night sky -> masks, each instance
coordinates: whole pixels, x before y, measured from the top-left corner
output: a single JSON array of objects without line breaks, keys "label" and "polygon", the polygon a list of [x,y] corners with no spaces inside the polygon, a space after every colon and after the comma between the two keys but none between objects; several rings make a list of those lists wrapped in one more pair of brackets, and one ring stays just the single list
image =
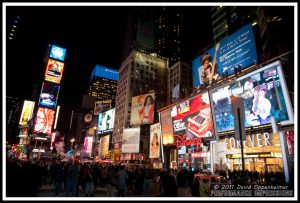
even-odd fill
[{"label": "night sky", "polygon": [[[121,62],[121,52],[123,43],[124,33],[126,27],[128,10],[132,7],[122,6],[79,6],[29,6],[15,7],[8,6],[6,12],[6,33],[9,34],[14,17],[18,15],[22,18],[16,33],[15,40],[6,40],[6,82],[6,96],[11,96],[23,99],[29,99],[32,94],[34,83],[42,84],[46,67],[44,60],[48,44],[55,44],[67,49],[65,61],[65,69],[63,74],[59,96],[58,105],[64,105],[81,106],[82,95],[86,93],[91,73],[96,64],[116,69],[120,68]],[[183,7],[185,16],[184,29],[186,55],[191,57],[189,63],[195,58],[198,52],[212,43],[210,14],[209,7],[199,6],[192,7]]]}]

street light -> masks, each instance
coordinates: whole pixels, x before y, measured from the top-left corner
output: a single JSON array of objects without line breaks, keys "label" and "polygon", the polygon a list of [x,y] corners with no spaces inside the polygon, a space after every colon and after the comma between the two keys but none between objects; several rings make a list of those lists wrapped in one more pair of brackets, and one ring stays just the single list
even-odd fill
[{"label": "street light", "polygon": [[97,126],[92,127],[94,128],[94,133],[95,135],[94,140],[95,138],[94,143],[94,151],[93,155],[94,161],[96,159],[97,153],[97,149],[98,137],[97,130]]},{"label": "street light", "polygon": [[73,137],[70,141],[71,141],[72,145],[71,146],[73,150],[73,144],[75,140]]}]

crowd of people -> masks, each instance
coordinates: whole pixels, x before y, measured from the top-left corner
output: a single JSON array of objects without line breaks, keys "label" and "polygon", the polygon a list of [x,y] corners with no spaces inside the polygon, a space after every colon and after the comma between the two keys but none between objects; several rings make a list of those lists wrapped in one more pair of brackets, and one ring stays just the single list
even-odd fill
[{"label": "crowd of people", "polygon": [[[85,163],[75,159],[73,162],[49,161],[23,161],[15,159],[8,159],[6,169],[7,197],[29,197],[36,196],[41,185],[51,185],[55,187],[53,196],[58,196],[62,193],[66,196],[77,197],[79,192],[84,192],[86,196],[93,196],[94,192],[97,187],[102,187],[106,188],[107,196],[114,197],[114,196],[123,197],[129,193],[140,195],[145,192],[149,191],[150,183],[159,190],[157,196],[166,197],[174,197],[178,196],[178,188],[187,188],[190,196],[209,196],[210,187],[210,183],[216,183],[218,182],[212,178],[210,182],[206,180],[201,180],[200,176],[190,168],[177,170],[165,169],[157,169],[151,168],[145,165],[127,165],[115,164]],[[253,171],[230,171],[216,171],[215,175],[221,175],[223,183],[238,184],[264,184],[262,185],[274,184],[285,185],[285,179],[282,172],[269,172],[261,173]],[[115,189],[119,192],[114,193]]]}]

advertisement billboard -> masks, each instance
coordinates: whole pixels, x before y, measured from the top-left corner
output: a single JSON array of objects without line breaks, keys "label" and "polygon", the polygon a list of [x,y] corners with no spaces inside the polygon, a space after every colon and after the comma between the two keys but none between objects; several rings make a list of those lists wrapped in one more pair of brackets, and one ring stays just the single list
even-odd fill
[{"label": "advertisement billboard", "polygon": [[260,69],[256,70],[220,87],[210,91],[210,95],[213,102],[213,107],[212,109],[214,117],[216,132],[221,133],[225,131],[229,131],[234,130],[234,117],[231,110],[232,106],[230,97],[231,95],[243,98],[245,111],[245,120],[244,118],[245,127],[261,126],[262,125],[271,124],[271,116],[274,116],[275,120],[283,125],[292,124],[293,122],[293,114],[291,104],[283,74],[281,63],[277,61]]},{"label": "advertisement billboard", "polygon": [[59,61],[64,61],[66,53],[66,49],[59,47],[55,45],[52,45],[51,48],[50,53],[50,57],[54,59],[61,60]]},{"label": "advertisement billboard", "polygon": [[26,127],[22,127],[24,128],[20,128],[19,133],[19,137],[27,137],[28,135],[28,128]]},{"label": "advertisement billboard", "polygon": [[49,59],[47,65],[45,76],[45,80],[52,82],[57,83],[59,84],[61,80],[64,67],[64,63],[51,59]]},{"label": "advertisement billboard", "polygon": [[174,144],[174,140],[172,124],[171,109],[172,108],[169,108],[161,112],[160,113],[160,117],[161,129],[163,141],[163,145],[172,145]]},{"label": "advertisement billboard", "polygon": [[195,97],[187,100],[174,106],[173,107],[171,112],[173,127],[173,131],[174,135],[185,135],[187,139],[197,138],[212,137],[213,135],[213,126],[211,112],[208,91]]},{"label": "advertisement billboard", "polygon": [[20,119],[19,124],[19,125],[24,126],[29,124],[30,119],[32,119],[33,112],[35,103],[36,102],[30,101],[25,100],[23,106]]},{"label": "advertisement billboard", "polygon": [[149,158],[160,158],[160,153],[161,135],[161,127],[160,123],[158,123],[150,126],[150,147]]},{"label": "advertisement billboard", "polygon": [[[242,70],[256,63],[257,63],[257,54],[254,36],[252,25],[248,24],[237,31],[231,35],[225,38],[218,43],[214,47],[210,49],[205,53],[196,58],[192,63],[192,66],[194,78],[193,83],[193,87],[196,87],[208,81],[212,80],[212,78],[216,80],[221,79],[222,74],[226,73],[229,76],[234,74],[235,68]],[[208,76],[213,72],[213,78]]]},{"label": "advertisement billboard", "polygon": [[84,142],[83,151],[89,155],[87,156],[91,156],[92,155],[93,141],[93,137],[91,136],[86,136],[84,140]]},{"label": "advertisement billboard", "polygon": [[56,108],[58,96],[60,88],[60,85],[53,83],[49,83],[51,82],[44,81],[43,84],[41,91],[40,97],[39,100],[39,106],[42,107],[53,109],[55,109]]},{"label": "advertisement billboard", "polygon": [[153,123],[154,119],[154,108],[155,106],[154,93],[149,93],[151,94],[146,94],[133,97],[132,98],[131,115],[130,124],[133,125],[149,124]]},{"label": "advertisement billboard", "polygon": [[102,101],[97,101],[95,102],[94,115],[98,115],[102,112],[106,111],[112,108],[112,100],[100,100]]},{"label": "advertisement billboard", "polygon": [[139,153],[140,135],[140,128],[125,128],[124,130],[123,128],[122,141],[122,153]]},{"label": "advertisement billboard", "polygon": [[109,153],[108,149],[109,151],[109,141],[110,135],[108,135],[100,138],[99,149],[99,155],[101,159],[105,159],[105,156]]},{"label": "advertisement billboard", "polygon": [[112,131],[114,126],[115,111],[115,107],[114,109],[109,110],[105,112],[99,114],[98,123],[98,134],[100,134],[107,133]]},{"label": "advertisement billboard", "polygon": [[36,133],[44,133],[50,135],[51,135],[51,131],[54,120],[55,116],[54,118],[55,111],[50,109],[44,108],[39,107],[37,113],[35,120],[34,126],[34,130],[32,130]]}]

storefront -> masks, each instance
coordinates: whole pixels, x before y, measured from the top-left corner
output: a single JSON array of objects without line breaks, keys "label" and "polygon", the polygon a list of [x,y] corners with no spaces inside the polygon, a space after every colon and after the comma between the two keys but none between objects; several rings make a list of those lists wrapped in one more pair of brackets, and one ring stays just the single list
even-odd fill
[{"label": "storefront", "polygon": [[222,137],[218,143],[214,143],[212,153],[214,160],[214,170],[242,170],[242,165],[241,146],[243,143],[244,159],[244,164],[245,170],[263,172],[282,172],[284,167],[283,162],[283,158],[280,140],[279,134],[271,133],[260,133],[256,134],[247,135],[245,141],[236,140],[234,137],[226,138],[222,139]]}]

